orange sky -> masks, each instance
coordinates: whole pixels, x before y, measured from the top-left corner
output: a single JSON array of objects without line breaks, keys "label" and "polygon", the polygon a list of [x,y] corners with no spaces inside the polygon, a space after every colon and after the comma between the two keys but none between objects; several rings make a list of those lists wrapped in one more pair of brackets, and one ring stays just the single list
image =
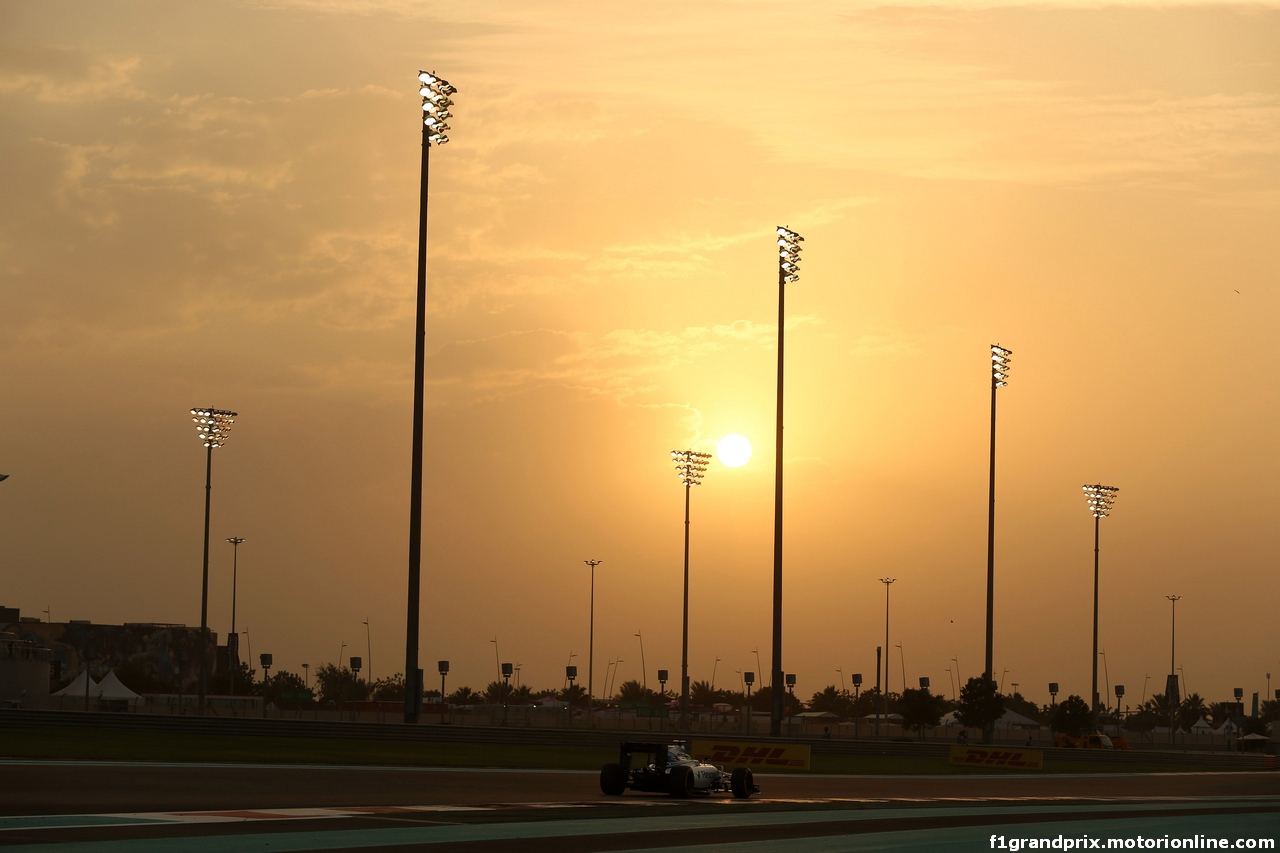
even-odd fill
[{"label": "orange sky", "polygon": [[531,687],[559,686],[569,654],[586,674],[588,558],[597,558],[596,684],[620,657],[618,681],[641,677],[639,631],[652,687],[659,667],[679,673],[683,494],[666,454],[741,432],[756,446],[752,463],[734,471],[715,462],[693,500],[691,677],[734,686],[738,671],[770,668],[777,224],[805,235],[801,280],[788,289],[785,661],[804,697],[856,671],[873,683],[875,646],[884,642],[883,576],[894,576],[890,689],[925,676],[946,693],[952,657],[966,678],[982,669],[986,556],[989,343],[1013,349],[1012,384],[1000,392],[995,670],[1032,699],[1089,691],[1093,526],[1079,486],[1100,481],[1121,487],[1114,516],[1103,522],[1101,636],[1109,684],[1125,683],[1131,701],[1162,688],[1170,653],[1168,594],[1178,594],[1178,657],[1188,688],[1216,700],[1264,689],[1280,658],[1274,627],[1280,477],[1276,286],[1280,203],[1280,7],[1273,5],[918,5],[714,3],[594,3],[246,2],[210,4],[44,2],[0,5],[0,350],[0,464],[1,603],[57,620],[199,622],[204,459],[186,410],[198,404],[241,413],[214,465],[211,627],[223,638],[230,625],[231,536],[242,536],[237,626],[287,670],[365,652],[368,617],[375,677],[403,669],[419,137],[416,71],[433,68],[459,88],[451,144],[432,152],[426,509],[421,660],[452,659],[451,687],[495,678],[493,638]]}]

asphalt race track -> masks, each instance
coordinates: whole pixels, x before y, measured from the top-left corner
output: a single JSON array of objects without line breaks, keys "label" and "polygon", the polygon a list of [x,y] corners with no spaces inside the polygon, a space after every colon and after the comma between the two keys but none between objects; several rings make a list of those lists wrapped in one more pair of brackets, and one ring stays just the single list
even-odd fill
[{"label": "asphalt race track", "polygon": [[762,793],[744,802],[725,797],[678,800],[658,795],[602,796],[595,773],[538,771],[316,766],[0,761],[0,846],[10,850],[73,851],[292,851],[296,850],[579,851],[806,851],[991,849],[991,835],[1013,838],[1200,836],[1274,840],[1280,837],[1280,772],[1228,772],[1046,776],[757,776]]}]

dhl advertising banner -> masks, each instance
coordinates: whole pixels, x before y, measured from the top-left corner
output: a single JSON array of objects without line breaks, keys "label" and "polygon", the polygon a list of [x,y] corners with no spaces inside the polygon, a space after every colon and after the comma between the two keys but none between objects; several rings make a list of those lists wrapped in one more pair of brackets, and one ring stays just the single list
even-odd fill
[{"label": "dhl advertising banner", "polygon": [[974,767],[1022,769],[1027,770],[1039,770],[1043,768],[1043,751],[1026,749],[970,746],[951,746],[950,751],[950,760],[952,764]]},{"label": "dhl advertising banner", "polygon": [[810,747],[806,745],[713,740],[693,740],[690,745],[694,757],[713,764],[731,767],[748,767],[754,770],[810,770]]}]

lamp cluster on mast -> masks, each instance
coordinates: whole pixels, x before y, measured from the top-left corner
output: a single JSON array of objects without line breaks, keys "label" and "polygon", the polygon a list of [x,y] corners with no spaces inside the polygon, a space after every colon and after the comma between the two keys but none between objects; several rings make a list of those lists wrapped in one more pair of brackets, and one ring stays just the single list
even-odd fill
[{"label": "lamp cluster on mast", "polygon": [[790,283],[798,280],[799,265],[802,248],[799,244],[805,239],[797,233],[783,226],[778,226],[776,230],[779,238],[777,244],[779,248],[779,260],[781,277],[786,282]]},{"label": "lamp cluster on mast", "polygon": [[208,408],[192,408],[190,413],[198,431],[198,438],[203,442],[203,446],[210,449],[223,446],[236,417],[237,412]]},{"label": "lamp cluster on mast", "polygon": [[1088,506],[1093,516],[1097,519],[1108,517],[1113,508],[1118,487],[1095,484],[1082,486],[1082,488],[1086,496]]},{"label": "lamp cluster on mast", "polygon": [[421,71],[418,76],[419,81],[423,84],[419,91],[422,98],[422,108],[425,114],[424,124],[430,132],[427,138],[429,144],[442,145],[450,141],[446,133],[451,129],[447,122],[452,116],[448,108],[453,105],[451,95],[457,93],[457,89],[431,72]]},{"label": "lamp cluster on mast", "polygon": [[705,473],[712,455],[708,453],[702,453],[689,450],[683,451],[672,451],[671,456],[674,462],[677,473],[683,485],[688,487],[699,485]]},{"label": "lamp cluster on mast", "polygon": [[1008,383],[1009,375],[1011,350],[992,344],[991,348],[992,374],[994,387],[1005,387]]}]

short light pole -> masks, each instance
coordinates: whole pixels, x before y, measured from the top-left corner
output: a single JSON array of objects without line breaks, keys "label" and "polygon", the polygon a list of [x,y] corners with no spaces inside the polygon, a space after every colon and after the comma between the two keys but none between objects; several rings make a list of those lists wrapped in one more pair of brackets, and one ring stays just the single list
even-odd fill
[{"label": "short light pole", "polygon": [[[888,651],[889,647],[890,584],[896,582],[896,578],[880,578],[880,582],[885,585],[886,597],[886,615],[885,620],[886,632],[884,662],[884,688],[881,694],[882,714],[886,729],[886,735],[888,722],[887,718],[888,710],[887,696],[889,691],[888,677],[890,664]],[[877,719],[877,735],[879,728],[880,719]]]},{"label": "short light pole", "polygon": [[572,728],[572,703],[571,698],[573,694],[573,690],[574,682],[577,677],[577,667],[573,665],[566,665],[566,680],[568,684],[568,688],[565,694],[565,700],[567,715],[567,727]]},{"label": "short light pole", "polygon": [[607,687],[608,699],[612,699],[614,692],[614,688],[620,668],[620,664],[625,661],[618,657],[613,663],[612,678]]},{"label": "short light pole", "polygon": [[1056,696],[1059,691],[1059,684],[1056,682],[1052,682],[1048,685],[1051,696],[1051,704],[1056,707]]},{"label": "short light pole", "polygon": [[638,630],[635,635],[639,640],[642,659],[642,688],[647,691],[647,668],[645,663],[645,659],[642,632]]},{"label": "short light pole", "polygon": [[412,724],[418,721],[423,686],[419,680],[418,649],[420,625],[423,463],[425,373],[426,282],[429,154],[431,147],[448,143],[451,96],[457,89],[431,72],[421,71],[418,76],[423,113],[420,179],[420,214],[418,232],[414,393],[411,447],[411,480],[407,607],[404,723]]},{"label": "short light pole", "polygon": [[750,734],[752,713],[751,698],[751,693],[755,678],[755,673],[747,670],[743,675],[743,680],[745,684],[746,698],[746,704],[744,718],[745,731]]},{"label": "short light pole", "polygon": [[368,616],[363,623],[366,628],[367,652],[367,671],[366,680],[371,686],[374,679],[372,667],[371,647],[370,624]]},{"label": "short light pole", "polygon": [[438,672],[441,678],[441,690],[440,697],[442,705],[442,720],[443,718],[443,706],[446,705],[446,679],[450,669],[450,662],[447,660],[438,660]]},{"label": "short light pole", "polygon": [[204,715],[208,677],[207,646],[208,636],[208,593],[212,450],[224,445],[237,413],[210,407],[194,407],[189,412],[197,428],[198,436],[206,450],[206,473],[201,617],[201,630],[199,640],[199,652],[198,713]]},{"label": "short light pole", "polygon": [[713,666],[713,673],[711,679],[710,688],[713,694],[715,690],[715,681],[718,664],[721,660],[721,657],[716,657]]},{"label": "short light pole", "polygon": [[602,564],[603,560],[592,559],[583,561],[590,569],[589,643],[588,684],[587,707],[587,726],[591,726],[593,697],[593,679],[594,667],[593,660],[594,638],[594,573],[597,566]]},{"label": "short light pole", "polygon": [[1171,658],[1170,675],[1167,680],[1166,697],[1170,710],[1170,744],[1175,743],[1175,722],[1176,712],[1181,700],[1179,688],[1177,670],[1175,663],[1176,657],[1176,603],[1183,596],[1177,595],[1168,595],[1164,597],[1171,601]]},{"label": "short light pole", "polygon": [[1099,538],[1100,520],[1110,515],[1119,488],[1098,484],[1082,486],[1087,499],[1087,504],[1095,521],[1093,624],[1093,639],[1091,669],[1092,674],[1090,706],[1094,729],[1097,729],[1099,706],[1098,681],[1098,667],[1099,577]]},{"label": "short light pole", "polygon": [[851,679],[854,686],[855,697],[853,701],[852,710],[855,726],[854,739],[858,739],[860,732],[860,719],[857,708],[858,704],[861,686],[863,682],[863,677],[861,673],[854,673]]},{"label": "short light pole", "polygon": [[513,673],[513,664],[509,663],[501,663],[501,671],[503,679],[503,726],[507,725],[508,719],[508,707],[509,687],[510,679]]},{"label": "short light pole", "polygon": [[785,286],[798,280],[802,235],[780,225],[776,228],[778,252],[777,390],[775,437],[775,487],[772,646],[771,684],[772,700],[770,731],[771,736],[780,737],[783,705],[782,622],[783,572],[783,466],[785,305]]},{"label": "short light pole", "polygon": [[350,657],[350,668],[354,674],[351,716],[352,721],[357,721],[357,716],[358,700],[357,695],[359,679],[359,675],[362,668],[362,659],[357,656]]},{"label": "short light pole", "polygon": [[273,655],[270,653],[263,653],[260,657],[260,662],[264,671],[263,690],[263,718],[267,719],[267,712],[269,680],[269,672],[273,662]]},{"label": "short light pole", "polygon": [[309,691],[309,663],[300,664],[304,670],[304,689]]},{"label": "short light pole", "polygon": [[685,451],[674,451],[670,454],[681,482],[685,488],[684,550],[682,637],[680,722],[681,730],[687,730],[689,725],[688,714],[690,685],[688,671],[689,582],[690,502],[691,488],[700,484],[712,455],[685,449]]},{"label": "short light pole", "polygon": [[[785,680],[791,699],[790,706],[795,708],[794,691],[796,680],[796,675],[792,673],[785,674]],[[794,716],[788,713],[788,734],[794,736]]]},{"label": "short light pole", "polygon": [[242,537],[230,537],[225,540],[233,545],[233,587],[231,621],[231,630],[228,636],[228,667],[230,675],[230,694],[235,696],[235,676],[239,665],[238,644],[238,635],[236,631],[236,599],[238,568],[238,546],[247,540]]}]

